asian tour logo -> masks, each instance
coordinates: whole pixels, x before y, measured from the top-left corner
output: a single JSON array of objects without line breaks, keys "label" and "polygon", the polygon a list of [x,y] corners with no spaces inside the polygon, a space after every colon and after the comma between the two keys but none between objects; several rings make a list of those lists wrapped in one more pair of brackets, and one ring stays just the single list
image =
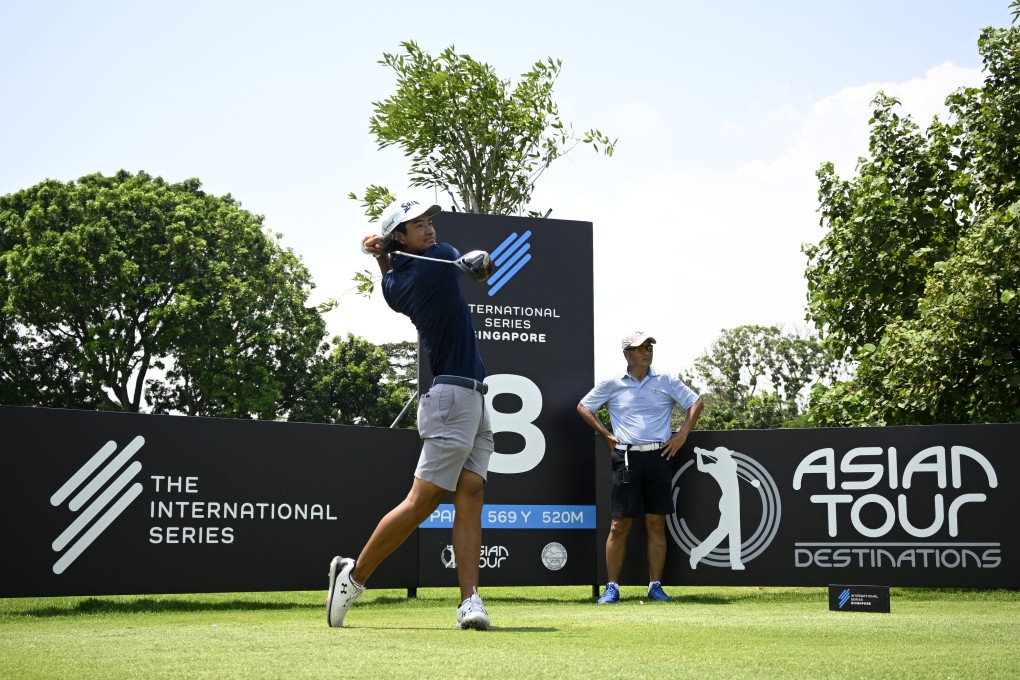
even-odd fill
[{"label": "asian tour logo", "polygon": [[979,451],[966,445],[928,445],[905,460],[896,446],[856,446],[845,451],[830,447],[820,448],[803,457],[794,472],[792,490],[806,495],[824,517],[828,539],[795,542],[795,567],[843,567],[911,569],[997,569],[1004,565],[1003,548],[1001,541],[974,541],[970,536],[984,531],[988,523],[978,514],[999,486],[998,474],[991,460]]},{"label": "asian tour logo", "polygon": [[73,512],[81,511],[68,527],[56,538],[52,545],[54,551],[62,554],[53,566],[53,573],[60,575],[94,542],[143,490],[141,482],[131,482],[140,472],[143,466],[137,460],[127,465],[130,460],[145,443],[144,437],[137,436],[111,460],[106,462],[117,450],[117,442],[109,441],[101,448],[50,497],[50,504],[57,508],[69,498],[68,508]]},{"label": "asian tour logo", "polygon": [[[508,549],[504,546],[499,545],[489,546],[483,545],[480,548],[479,559],[479,568],[500,568],[503,564],[510,554]],[[453,569],[457,568],[457,558],[453,546],[448,544],[441,551],[440,559],[445,569]]]},{"label": "asian tour logo", "polygon": [[[672,493],[674,512],[666,518],[672,538],[690,557],[689,562],[692,570],[703,564],[715,567],[728,567],[733,570],[744,570],[745,564],[763,553],[773,541],[778,530],[781,514],[781,501],[778,488],[774,480],[762,465],[747,455],[720,446],[711,451],[695,446],[695,458],[683,464],[674,476]],[[719,513],[718,525],[702,539],[698,538],[688,525],[676,503],[680,493],[678,486],[685,474],[693,475],[698,472],[705,473],[686,480],[688,487],[702,484],[706,475],[712,478],[721,492],[718,505]],[[755,491],[761,507],[761,516],[752,534],[743,540],[741,517],[742,506],[751,504],[741,494],[742,488]],[[704,509],[697,509],[697,515],[705,515]],[[727,540],[726,549],[718,547]]]},{"label": "asian tour logo", "polygon": [[531,245],[528,240],[533,233],[529,230],[520,235],[515,232],[510,234],[491,254],[491,260],[494,266],[494,273],[486,280],[489,287],[488,296],[493,296],[521,270],[532,258],[529,252]]}]

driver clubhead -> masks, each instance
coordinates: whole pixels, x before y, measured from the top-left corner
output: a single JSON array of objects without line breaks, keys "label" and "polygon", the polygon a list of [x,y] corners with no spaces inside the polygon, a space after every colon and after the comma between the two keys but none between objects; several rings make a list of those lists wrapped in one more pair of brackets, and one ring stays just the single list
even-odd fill
[{"label": "driver clubhead", "polygon": [[480,250],[475,250],[464,254],[457,261],[457,266],[474,279],[478,281],[484,281],[492,274],[493,268],[490,256],[486,251]]}]

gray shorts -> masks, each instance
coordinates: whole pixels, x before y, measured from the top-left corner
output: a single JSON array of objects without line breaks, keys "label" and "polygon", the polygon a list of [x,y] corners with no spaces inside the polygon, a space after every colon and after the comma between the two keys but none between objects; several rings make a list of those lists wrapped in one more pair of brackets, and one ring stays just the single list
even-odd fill
[{"label": "gray shorts", "polygon": [[494,449],[494,442],[490,419],[484,396],[476,390],[456,385],[436,384],[419,399],[418,414],[419,434],[424,441],[415,476],[449,491],[455,491],[462,470],[470,470],[486,480],[490,457]]}]

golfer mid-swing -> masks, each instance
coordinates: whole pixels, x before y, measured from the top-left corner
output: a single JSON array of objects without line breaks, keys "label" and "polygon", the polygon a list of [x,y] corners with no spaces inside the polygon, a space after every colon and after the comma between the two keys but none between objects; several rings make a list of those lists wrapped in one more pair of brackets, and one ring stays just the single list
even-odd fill
[{"label": "golfer mid-swing", "polygon": [[494,443],[486,401],[485,369],[479,353],[469,309],[458,285],[462,272],[482,281],[489,275],[489,257],[474,271],[451,245],[438,242],[431,217],[440,211],[439,205],[407,199],[390,205],[381,217],[381,233],[364,237],[361,250],[377,258],[382,277],[383,296],[392,309],[408,316],[415,325],[435,379],[429,391],[421,397],[418,409],[418,430],[424,442],[410,491],[405,499],[382,518],[357,559],[335,557],[330,565],[327,604],[328,625],[341,628],[348,609],[358,599],[373,571],[437,508],[447,491],[452,492],[455,510],[452,543],[456,557],[462,604],[457,609],[457,628],[485,630],[491,625],[484,604],[477,593],[484,484]]}]

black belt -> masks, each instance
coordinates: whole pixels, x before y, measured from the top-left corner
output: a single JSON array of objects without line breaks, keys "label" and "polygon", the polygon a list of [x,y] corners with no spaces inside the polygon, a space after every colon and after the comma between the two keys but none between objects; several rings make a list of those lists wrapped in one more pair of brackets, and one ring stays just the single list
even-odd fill
[{"label": "black belt", "polygon": [[483,395],[487,394],[488,389],[488,385],[482,382],[472,379],[459,376],[441,375],[434,378],[433,385],[440,384],[446,384],[466,387],[474,390]]}]

